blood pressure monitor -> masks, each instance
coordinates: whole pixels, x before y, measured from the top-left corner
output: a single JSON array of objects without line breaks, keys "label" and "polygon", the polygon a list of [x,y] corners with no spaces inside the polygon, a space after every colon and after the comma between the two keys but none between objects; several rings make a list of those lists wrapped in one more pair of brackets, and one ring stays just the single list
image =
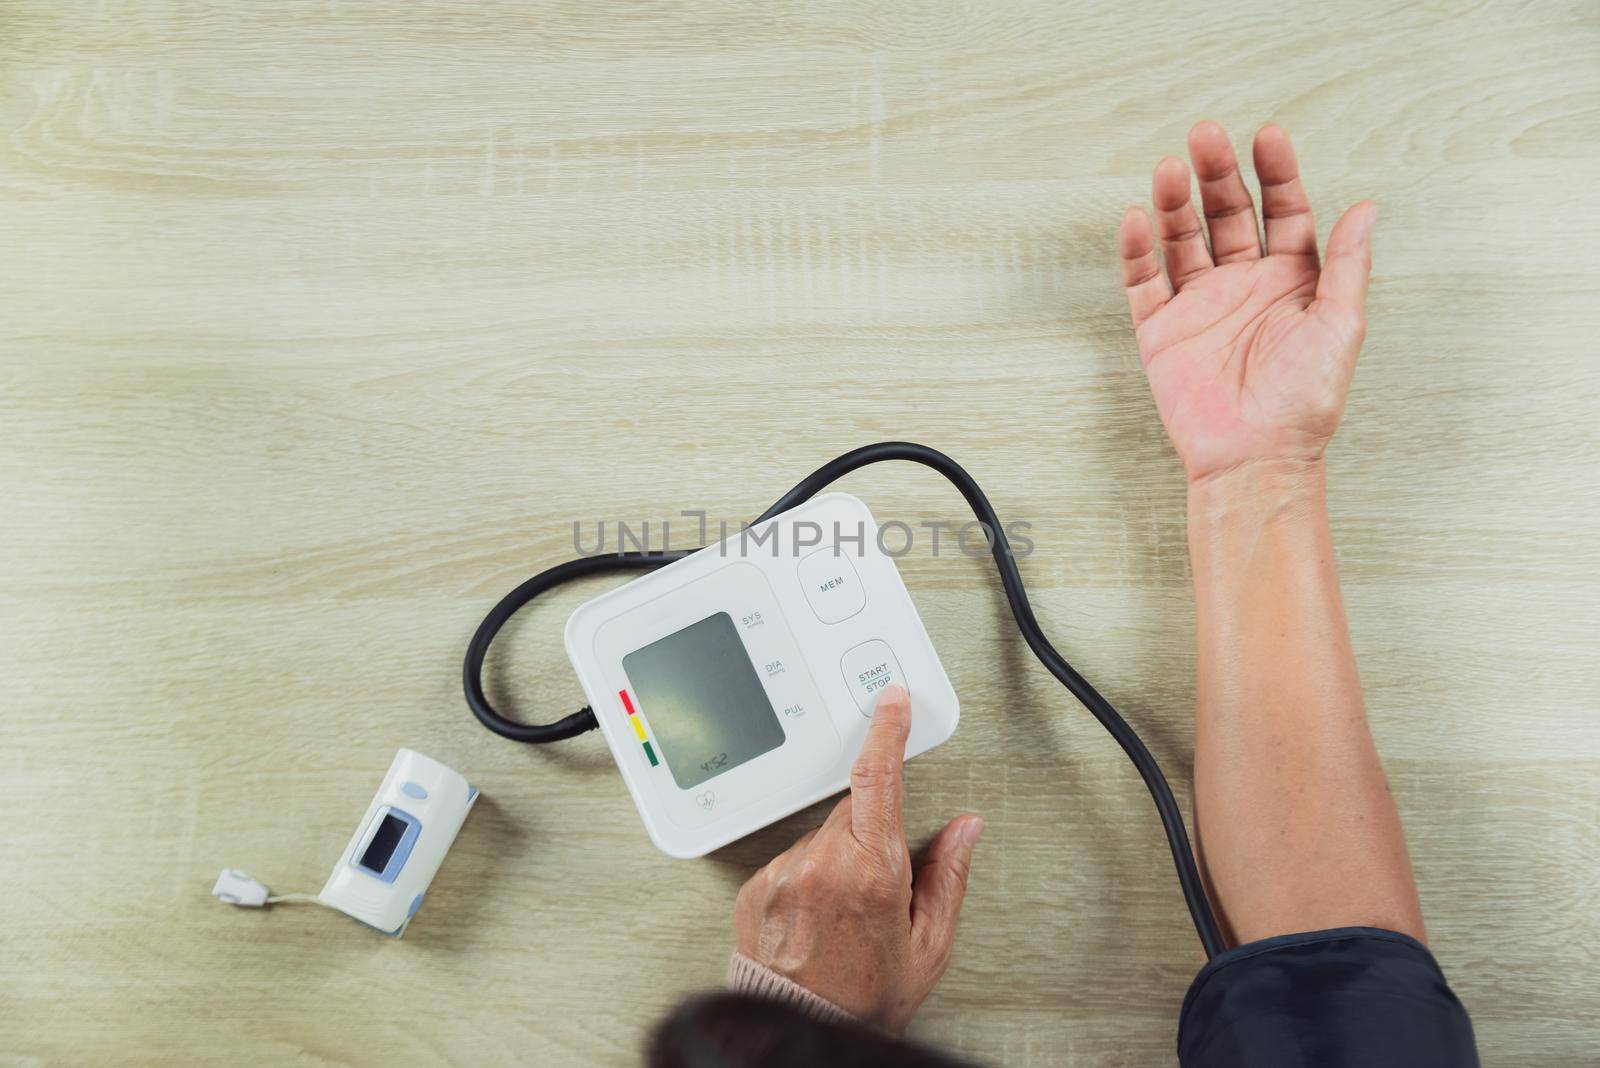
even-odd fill
[{"label": "blood pressure monitor", "polygon": [[852,495],[834,492],[777,515],[579,606],[566,624],[567,652],[653,843],[671,857],[697,857],[845,788],[881,690],[896,683],[912,693],[914,712],[905,756],[914,757],[951,737],[960,716],[957,698],[867,507]]},{"label": "blood pressure monitor", "polygon": [[[845,787],[879,695],[890,683],[904,684],[915,704],[906,756],[916,756],[951,736],[960,715],[956,697],[866,507],[852,496],[822,491],[850,472],[893,460],[933,469],[959,491],[985,535],[1013,620],[1036,658],[1108,732],[1135,767],[1155,803],[1186,904],[1208,957],[1225,951],[1223,936],[1207,901],[1179,806],[1159,766],[1132,726],[1053,646],[1033,613],[1006,529],[973,476],[946,454],[915,442],[887,441],[864,445],[828,461],[794,484],[751,528],[694,553],[629,551],[582,557],[546,568],[502,597],[475,631],[463,662],[463,689],[471,712],[487,729],[518,742],[545,744],[602,729],[653,842],[673,857],[696,857]],[[580,607],[568,621],[565,645],[591,705],[554,722],[538,724],[510,720],[495,710],[483,689],[483,666],[490,645],[507,620],[537,596],[577,577],[642,568],[652,573]]]}]

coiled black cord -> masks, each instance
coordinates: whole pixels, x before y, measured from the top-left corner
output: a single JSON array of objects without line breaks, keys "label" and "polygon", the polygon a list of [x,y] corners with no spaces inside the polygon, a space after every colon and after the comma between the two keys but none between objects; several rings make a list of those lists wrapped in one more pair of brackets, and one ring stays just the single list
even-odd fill
[{"label": "coiled black cord", "polygon": [[[879,442],[847,452],[806,477],[755,520],[757,524],[801,504],[844,475],[873,463],[897,459],[921,464],[943,475],[960,491],[977,519],[987,527],[992,544],[991,550],[1013,618],[1034,655],[1082,703],[1115,740],[1135,766],[1155,802],[1172,855],[1182,892],[1207,957],[1214,957],[1226,948],[1200,879],[1182,815],[1158,764],[1137,734],[1120,715],[1048,642],[1034,615],[1004,529],[986,496],[968,473],[948,456],[928,447],[910,442]],[[497,632],[516,611],[539,594],[568,580],[607,571],[653,569],[687,556],[689,551],[616,553],[581,558],[553,567],[524,582],[500,601],[480,625],[468,648],[462,673],[468,706],[487,728],[505,737],[524,742],[546,743],[571,737],[598,726],[592,709],[587,707],[555,723],[541,726],[516,723],[499,715],[489,704],[481,680],[484,657]]]},{"label": "coiled black cord", "polygon": [[502,627],[519,609],[541,593],[573,579],[613,570],[650,570],[688,555],[689,551],[639,552],[598,555],[575,559],[548,569],[527,580],[503,597],[480,624],[467,650],[463,672],[464,691],[468,705],[482,724],[493,732],[515,741],[540,744],[564,740],[598,727],[592,708],[588,706],[552,724],[540,725],[518,723],[502,717],[490,705],[482,684],[483,663],[490,645]]}]

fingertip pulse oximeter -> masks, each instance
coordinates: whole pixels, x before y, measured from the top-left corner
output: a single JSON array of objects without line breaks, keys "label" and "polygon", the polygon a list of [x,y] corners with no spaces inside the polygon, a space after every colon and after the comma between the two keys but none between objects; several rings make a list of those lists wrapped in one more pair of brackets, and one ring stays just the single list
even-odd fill
[{"label": "fingertip pulse oximeter", "polygon": [[411,749],[399,749],[373,800],[317,898],[320,902],[387,934],[399,937],[421,906],[427,890],[479,793],[456,771]]}]

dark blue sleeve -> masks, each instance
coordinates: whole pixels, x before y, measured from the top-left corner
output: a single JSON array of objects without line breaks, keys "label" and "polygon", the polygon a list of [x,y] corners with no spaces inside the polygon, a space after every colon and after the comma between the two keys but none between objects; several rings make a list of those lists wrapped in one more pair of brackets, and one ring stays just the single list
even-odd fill
[{"label": "dark blue sleeve", "polygon": [[1273,937],[1234,948],[1209,961],[1193,981],[1183,1004],[1178,1033],[1178,1057],[1183,1068],[1249,1068],[1260,1065],[1276,1068],[1389,1068],[1475,1068],[1479,1063],[1469,1017],[1449,987],[1432,954],[1417,940],[1393,931],[1357,927]]}]

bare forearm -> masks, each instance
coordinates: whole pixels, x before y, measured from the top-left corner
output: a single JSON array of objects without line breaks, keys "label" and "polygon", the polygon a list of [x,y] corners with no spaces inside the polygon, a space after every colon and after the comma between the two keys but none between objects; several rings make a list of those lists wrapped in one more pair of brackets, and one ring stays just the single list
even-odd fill
[{"label": "bare forearm", "polygon": [[1190,487],[1189,537],[1198,615],[1198,690],[1195,761],[1197,828],[1208,883],[1225,922],[1238,942],[1289,932],[1352,925],[1382,926],[1423,938],[1423,926],[1400,823],[1369,731],[1339,589],[1328,524],[1321,462],[1250,463]]}]

